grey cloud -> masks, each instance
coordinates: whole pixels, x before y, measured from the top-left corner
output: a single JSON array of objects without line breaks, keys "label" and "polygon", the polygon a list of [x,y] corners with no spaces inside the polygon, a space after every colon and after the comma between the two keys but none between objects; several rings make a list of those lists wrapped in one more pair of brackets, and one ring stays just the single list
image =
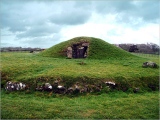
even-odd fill
[{"label": "grey cloud", "polygon": [[[50,21],[57,24],[69,25],[73,25],[82,24],[86,22],[87,22],[87,21],[90,17],[91,16],[91,12],[92,12],[90,8],[89,10],[90,6],[86,3],[78,2],[73,2],[75,1],[71,2],[72,4],[63,3],[58,13],[53,13],[51,17],[50,16]],[[78,6],[78,3],[82,3],[80,4]]]},{"label": "grey cloud", "polygon": [[[8,28],[10,32],[16,33],[18,34],[16,34],[18,38],[25,37],[45,36],[48,35],[53,32],[57,32],[61,29],[60,28],[65,27],[62,25],[71,25],[82,24],[86,22],[89,18],[92,12],[88,9],[83,9],[83,6],[78,6],[75,1],[46,1],[41,1],[33,0],[35,1],[25,0],[14,0],[2,0],[2,4],[1,13],[2,19],[0,19],[2,29],[4,28]],[[55,27],[47,26],[46,23],[49,23],[50,22],[55,25],[56,24],[58,25]]]},{"label": "grey cloud", "polygon": [[33,26],[38,24],[42,24],[46,22],[49,13],[47,7],[47,6],[42,3],[40,3],[28,0],[29,1],[23,0],[2,0],[1,2],[1,6],[0,10],[1,16],[0,23],[1,21],[1,27],[4,28],[8,27],[12,33],[13,32],[25,31],[27,27]]},{"label": "grey cloud", "polygon": [[55,33],[54,35],[50,37],[46,37],[42,36],[29,39],[24,39],[21,41],[19,42],[22,44],[24,44],[28,46],[29,48],[29,46],[36,47],[44,48],[48,48],[60,42],[59,40],[61,36],[59,35],[61,34]]},{"label": "grey cloud", "polygon": [[[49,41],[51,35],[57,35],[56,40],[54,36],[54,43],[58,42],[58,39],[60,39],[60,30],[67,26],[74,25],[78,25],[83,24],[89,21],[92,14],[94,12],[101,15],[106,15],[111,14],[116,15],[115,24],[126,23],[133,26],[133,27],[143,25],[146,23],[144,22],[158,23],[159,17],[159,0],[147,1],[135,1],[125,0],[119,1],[121,0],[110,1],[106,0],[98,1],[72,1],[42,0],[0,0],[1,7],[0,8],[0,14],[1,18],[0,21],[1,25],[1,29],[9,30],[11,33],[15,35],[18,42],[22,42],[31,44],[35,44],[35,46],[39,39],[39,44],[43,44],[43,39]],[[107,34],[113,34],[117,31],[111,31]],[[25,42],[22,40],[26,38],[28,39]]]},{"label": "grey cloud", "polygon": [[144,2],[144,1],[140,3],[139,4],[141,5],[137,6],[137,16],[141,17],[145,20],[151,22],[160,22],[158,21],[159,19],[159,15],[160,7],[159,9],[160,5],[160,1],[156,0],[158,1],[150,1]]},{"label": "grey cloud", "polygon": [[10,31],[14,33],[17,32],[21,31],[19,32],[25,31],[28,24],[29,23],[24,21],[27,21],[27,17],[29,17],[24,15],[26,14],[22,12],[22,8],[17,5],[17,9],[14,4],[8,5],[9,4],[5,5],[6,4],[2,5],[4,4],[1,5],[2,7],[0,11],[1,11],[1,18],[0,20],[2,29],[3,28],[9,28]]},{"label": "grey cloud", "polygon": [[57,24],[68,25],[74,25],[81,24],[85,23],[88,19],[90,15],[84,11],[79,10],[77,11],[76,9],[75,11],[65,12],[64,11],[61,13],[57,15],[53,15],[53,16],[50,21]]},{"label": "grey cloud", "polygon": [[39,37],[44,36],[51,35],[55,33],[59,32],[60,28],[61,29],[58,25],[49,24],[46,24],[42,25],[34,26],[30,28],[26,31],[17,35],[18,38],[24,38],[35,37]]},{"label": "grey cloud", "polygon": [[9,30],[13,32],[20,31],[24,31],[25,29],[25,24],[23,23],[23,19],[20,14],[18,10],[16,10],[17,8],[15,10],[13,6],[9,7],[10,6],[6,6],[2,4],[1,6],[2,6],[0,11],[1,15],[0,24],[1,22],[1,28],[9,28]]},{"label": "grey cloud", "polygon": [[142,18],[143,21],[152,22],[157,22],[159,17],[159,2],[158,0],[150,1],[127,1],[129,0],[117,1],[46,1],[40,0],[42,1],[34,0],[33,1],[27,0],[1,0],[1,20],[0,18],[2,28],[8,27],[10,31],[14,32],[21,31],[26,31],[28,26],[29,27],[34,26],[37,24],[43,24],[47,21],[49,21],[55,24],[64,25],[73,25],[82,24],[88,21],[93,11],[95,11],[100,14],[117,14],[117,19],[116,17],[117,22],[132,22],[133,19],[137,19]]},{"label": "grey cloud", "polygon": [[14,44],[3,42],[2,41],[0,47],[6,47],[11,46],[9,47],[14,46],[16,46]]},{"label": "grey cloud", "polygon": [[154,22],[158,23],[159,17],[159,2],[158,0],[148,1],[149,0],[143,1],[129,1],[124,0],[122,1],[105,1],[93,2],[93,3],[95,6],[95,11],[96,11],[101,14],[116,14],[117,16],[116,21],[117,19],[117,22],[127,22],[131,23],[134,18],[135,20],[140,18],[145,22]]},{"label": "grey cloud", "polygon": [[96,12],[97,11],[99,13],[104,14],[115,13],[125,11],[130,9],[134,9],[131,7],[133,7],[132,2],[127,0],[128,1],[124,0],[126,1],[122,0],[124,1],[117,0],[119,1],[94,1],[93,4]]}]

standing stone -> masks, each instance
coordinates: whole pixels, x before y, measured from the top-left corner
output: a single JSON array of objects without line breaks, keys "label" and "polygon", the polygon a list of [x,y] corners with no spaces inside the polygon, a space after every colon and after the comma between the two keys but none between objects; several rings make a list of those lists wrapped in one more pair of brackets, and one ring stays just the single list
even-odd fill
[{"label": "standing stone", "polygon": [[68,47],[67,50],[67,58],[72,58],[72,47]]}]

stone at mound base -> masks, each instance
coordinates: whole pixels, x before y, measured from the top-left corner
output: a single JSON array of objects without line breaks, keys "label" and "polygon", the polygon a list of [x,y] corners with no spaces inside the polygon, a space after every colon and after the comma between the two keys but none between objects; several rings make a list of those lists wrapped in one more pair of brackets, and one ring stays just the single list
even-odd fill
[{"label": "stone at mound base", "polygon": [[90,37],[76,37],[64,42],[58,44],[40,53],[40,55],[45,56],[59,58],[81,58],[98,59],[103,59],[118,58],[133,57],[133,55],[128,52],[125,51],[120,48],[119,48],[104,41],[98,38]]}]

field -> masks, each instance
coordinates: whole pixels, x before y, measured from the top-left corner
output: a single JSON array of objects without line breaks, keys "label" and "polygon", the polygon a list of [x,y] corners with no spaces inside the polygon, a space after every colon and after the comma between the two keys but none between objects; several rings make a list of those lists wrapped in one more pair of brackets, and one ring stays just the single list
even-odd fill
[{"label": "field", "polygon": [[[114,119],[114,118],[121,119],[158,119],[159,115],[159,94],[158,90],[159,84],[159,69],[149,68],[142,68],[142,63],[147,61],[151,61],[156,62],[159,66],[159,57],[149,56],[143,56],[139,55],[135,57],[131,58],[118,59],[104,59],[100,60],[96,59],[72,59],[56,58],[39,56],[38,54],[21,52],[8,52],[4,53],[1,53],[1,61],[2,65],[1,72],[1,84],[2,88],[1,95],[1,115],[2,119],[18,119],[18,118],[22,119],[26,118],[30,119],[32,118],[37,119],[44,118],[48,119],[63,118],[61,119],[68,118],[73,119],[77,118],[81,118]],[[78,82],[82,84],[97,84],[108,80],[113,81],[120,85],[118,90],[107,92],[94,93],[90,93],[74,96],[50,94],[46,92],[15,92],[9,93],[5,91],[3,87],[8,80],[15,81],[20,81],[34,86],[35,82],[41,78],[41,82],[52,82],[58,79],[60,80],[62,84],[68,87]],[[140,89],[139,93],[133,93],[133,89],[138,87]],[[147,85],[154,85],[156,89],[153,91]],[[124,88],[127,88],[124,93]]]},{"label": "field", "polygon": [[[62,82],[60,83],[63,84],[68,87],[72,85],[76,82],[78,82],[88,84],[97,84],[101,82],[104,82],[108,80],[120,83],[131,88],[138,87],[144,88],[148,85],[150,84],[154,84],[158,85],[159,71],[159,69],[147,68],[142,68],[142,63],[147,61],[151,61],[155,62],[159,65],[159,58],[155,57],[153,58],[155,59],[146,58],[134,57],[136,58],[116,59],[101,60],[89,59],[75,59],[55,58],[38,56],[37,54],[25,53],[3,53],[1,54],[2,58],[2,71],[2,87],[8,80],[15,81],[19,81],[34,85],[37,80],[41,80],[43,82],[48,82],[52,83],[54,81],[58,79]],[[86,63],[81,65],[80,63]]]},{"label": "field", "polygon": [[1,95],[2,99],[1,114],[3,119],[38,119],[59,119],[57,118],[64,119],[85,119],[89,118],[92,119],[158,119],[159,117],[159,93],[158,91],[154,92],[140,93],[136,94],[132,93],[118,92],[112,92],[107,94],[95,95],[87,95],[75,97],[61,96],[55,96],[50,97],[46,95],[39,93],[30,94],[18,93],[14,93],[6,94],[6,93],[2,91]]}]

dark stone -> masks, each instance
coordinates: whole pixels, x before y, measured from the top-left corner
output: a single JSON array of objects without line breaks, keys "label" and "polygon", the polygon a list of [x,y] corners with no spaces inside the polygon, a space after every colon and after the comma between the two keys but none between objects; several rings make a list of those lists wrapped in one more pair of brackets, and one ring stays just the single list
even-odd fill
[{"label": "dark stone", "polygon": [[66,92],[66,88],[64,86],[58,85],[57,90],[55,92],[59,94],[65,94]]},{"label": "dark stone", "polygon": [[106,81],[108,82],[105,82],[106,86],[107,86],[112,89],[115,89],[116,87],[116,83],[110,81]]},{"label": "dark stone", "polygon": [[148,62],[144,62],[142,66],[143,67],[145,68],[148,67]]},{"label": "dark stone", "polygon": [[35,90],[38,91],[44,91],[44,89],[42,85],[38,85],[40,86],[37,86]]},{"label": "dark stone", "polygon": [[49,83],[45,83],[43,89],[46,91],[52,91],[52,87],[53,88],[51,84]]},{"label": "dark stone", "polygon": [[157,89],[156,85],[152,84],[149,84],[148,86],[151,90],[155,91]]},{"label": "dark stone", "polygon": [[12,91],[25,90],[26,89],[26,85],[24,83],[20,82],[13,82],[9,81],[7,82],[5,87],[6,91]]},{"label": "dark stone", "polygon": [[81,89],[80,92],[80,93],[84,93],[88,92],[88,89],[85,87]]},{"label": "dark stone", "polygon": [[139,92],[140,89],[138,88],[136,88],[132,91],[135,93]]},{"label": "dark stone", "polygon": [[142,67],[146,68],[149,67],[154,68],[158,68],[158,65],[156,63],[149,61],[151,62],[144,62],[142,66]]},{"label": "dark stone", "polygon": [[73,92],[75,94],[80,93],[80,89],[76,84],[76,86]]},{"label": "dark stone", "polygon": [[72,94],[74,90],[72,87],[70,87],[68,88],[66,93],[68,94]]}]

